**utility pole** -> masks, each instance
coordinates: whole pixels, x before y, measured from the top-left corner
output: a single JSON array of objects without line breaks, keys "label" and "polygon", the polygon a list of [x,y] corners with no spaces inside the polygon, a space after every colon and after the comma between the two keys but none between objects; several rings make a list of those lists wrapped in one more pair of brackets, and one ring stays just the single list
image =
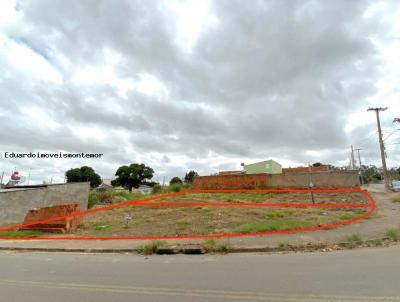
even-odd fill
[{"label": "utility pole", "polygon": [[353,170],[354,170],[356,165],[355,164],[354,152],[353,145],[351,145],[351,165]]},{"label": "utility pole", "polygon": [[360,150],[363,150],[360,148],[356,149],[353,150],[358,152],[359,168],[360,166],[360,170],[362,166],[360,154]]},{"label": "utility pole", "polygon": [[367,111],[375,111],[376,115],[377,125],[378,129],[378,133],[380,148],[381,157],[384,176],[385,186],[386,192],[390,192],[390,188],[389,177],[386,164],[386,159],[384,143],[382,138],[382,134],[380,122],[379,113],[380,111],[384,111],[388,109],[388,107],[378,107],[374,108],[370,107]]},{"label": "utility pole", "polygon": [[362,170],[362,164],[360,154],[360,150],[362,150],[361,148],[358,148],[354,150],[358,152],[359,167],[360,175],[361,186],[362,184],[363,186]]}]

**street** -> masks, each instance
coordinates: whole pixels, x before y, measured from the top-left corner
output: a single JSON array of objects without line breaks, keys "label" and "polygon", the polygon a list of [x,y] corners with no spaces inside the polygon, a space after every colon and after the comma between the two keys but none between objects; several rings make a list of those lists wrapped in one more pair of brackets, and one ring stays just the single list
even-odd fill
[{"label": "street", "polygon": [[1,301],[30,302],[39,301],[43,302],[52,301],[62,302],[79,301],[113,302],[126,301],[312,301],[400,301],[400,246],[386,248],[360,249],[325,253],[255,254],[204,255],[200,256],[177,255],[165,256],[143,256],[127,254],[20,253],[8,252],[0,252],[0,285]]}]

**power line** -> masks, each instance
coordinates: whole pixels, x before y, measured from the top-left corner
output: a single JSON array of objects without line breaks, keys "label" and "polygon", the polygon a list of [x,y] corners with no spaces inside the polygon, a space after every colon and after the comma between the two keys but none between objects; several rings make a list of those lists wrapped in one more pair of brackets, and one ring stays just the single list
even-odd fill
[{"label": "power line", "polygon": [[395,129],[383,139],[385,141],[387,139],[393,134],[397,131],[399,131],[400,129]]},{"label": "power line", "polygon": [[372,141],[373,137],[371,137],[377,133],[377,131],[372,131],[374,132],[371,132],[364,138],[357,141],[356,141],[355,145],[361,145],[362,147],[366,147],[366,145],[364,145],[368,142],[366,141]]}]

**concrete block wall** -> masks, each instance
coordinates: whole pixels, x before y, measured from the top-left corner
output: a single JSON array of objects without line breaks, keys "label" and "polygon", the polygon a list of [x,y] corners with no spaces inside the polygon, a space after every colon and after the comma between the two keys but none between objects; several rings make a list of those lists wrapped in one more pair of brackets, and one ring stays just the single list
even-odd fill
[{"label": "concrete block wall", "polygon": [[15,223],[22,223],[28,211],[33,208],[49,207],[55,205],[77,203],[80,207],[83,210],[87,209],[90,186],[89,182],[84,183],[75,183],[57,184],[34,188],[9,189],[0,191],[0,225],[3,225]]}]

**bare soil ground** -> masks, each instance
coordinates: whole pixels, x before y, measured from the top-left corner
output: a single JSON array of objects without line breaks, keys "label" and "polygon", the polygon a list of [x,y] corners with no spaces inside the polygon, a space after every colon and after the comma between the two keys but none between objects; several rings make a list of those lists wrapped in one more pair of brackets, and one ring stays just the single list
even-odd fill
[{"label": "bare soil ground", "polygon": [[[200,201],[204,202],[231,203],[312,203],[312,198],[311,194],[307,192],[308,193],[198,193],[181,195],[169,198],[160,199],[159,201],[173,202],[176,201],[184,201],[193,202]],[[354,193],[353,192],[347,193],[338,193],[313,193],[314,202],[323,204],[330,203],[359,203],[366,204],[369,202],[364,195],[358,192]]]},{"label": "bare soil ground", "polygon": [[[85,219],[85,226],[77,231],[73,236],[163,236],[186,235],[195,235],[215,233],[249,233],[263,231],[273,231],[318,226],[352,218],[363,214],[366,209],[336,208],[332,209],[318,208],[239,208],[213,207],[147,207],[126,207],[114,210],[88,215]],[[124,219],[126,213],[133,217],[133,221],[127,226]]]},{"label": "bare soil ground", "polygon": [[[228,233],[247,233],[295,229],[323,225],[351,219],[363,215],[368,208],[340,208],[268,207],[224,207],[202,206],[194,207],[130,206],[117,209],[89,214],[84,217],[84,226],[72,234],[66,234],[65,236],[99,237],[118,236],[159,236],[198,235]],[[173,202],[241,203],[312,203],[311,193],[203,193],[197,194],[190,193],[158,200],[166,203]],[[346,203],[361,203],[365,205],[368,201],[361,193],[314,193],[314,203],[331,203],[341,204]],[[131,223],[127,224],[125,220],[126,214],[132,217]]]}]

